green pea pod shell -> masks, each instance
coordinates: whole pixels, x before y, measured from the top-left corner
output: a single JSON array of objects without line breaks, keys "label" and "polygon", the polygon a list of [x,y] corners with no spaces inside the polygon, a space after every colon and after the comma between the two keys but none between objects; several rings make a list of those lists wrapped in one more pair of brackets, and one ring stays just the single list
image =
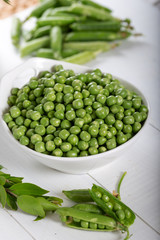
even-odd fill
[{"label": "green pea pod shell", "polygon": [[89,193],[89,190],[87,189],[77,189],[73,190],[67,191],[64,190],[62,191],[67,197],[68,198],[73,201],[79,203],[89,202],[93,202],[93,200]]}]

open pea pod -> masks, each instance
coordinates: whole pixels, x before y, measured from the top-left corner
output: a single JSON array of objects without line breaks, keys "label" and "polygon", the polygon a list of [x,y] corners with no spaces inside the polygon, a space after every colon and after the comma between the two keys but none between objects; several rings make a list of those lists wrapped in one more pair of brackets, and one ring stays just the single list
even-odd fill
[{"label": "open pea pod", "polygon": [[87,212],[95,213],[98,214],[102,214],[104,213],[102,209],[98,206],[94,204],[90,203],[81,203],[77,204],[73,206],[72,207],[72,208]]},{"label": "open pea pod", "polygon": [[133,224],[135,219],[135,215],[133,211],[127,206],[122,202],[115,197],[110,193],[101,187],[94,184],[91,190],[89,190],[89,192],[92,198],[100,208],[104,210],[104,211],[107,215],[112,217],[125,226],[129,227],[129,226]]},{"label": "open pea pod", "polygon": [[127,227],[124,226],[117,222],[112,218],[107,216],[101,215],[94,213],[84,211],[73,208],[65,207],[61,208],[58,208],[56,212],[60,215],[62,222],[65,222],[68,227],[70,227],[78,229],[86,230],[107,231],[117,231],[119,230],[124,231],[128,231]]}]

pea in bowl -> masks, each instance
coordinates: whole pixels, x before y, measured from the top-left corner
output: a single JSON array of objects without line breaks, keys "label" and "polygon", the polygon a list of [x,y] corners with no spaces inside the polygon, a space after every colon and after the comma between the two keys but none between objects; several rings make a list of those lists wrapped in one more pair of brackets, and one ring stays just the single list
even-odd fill
[{"label": "pea in bowl", "polygon": [[[148,111],[149,107],[148,102],[144,95],[136,87],[124,80],[114,77],[109,74],[104,74],[99,70],[92,70],[86,67],[59,61],[37,58],[32,58],[8,73],[2,78],[0,85],[0,121],[4,134],[8,140],[8,144],[12,144],[18,149],[32,158],[50,167],[66,173],[79,174],[85,173],[108,164],[128,150],[143,132],[148,120]],[[70,69],[70,71],[65,71],[61,70],[62,66],[66,70]]]}]

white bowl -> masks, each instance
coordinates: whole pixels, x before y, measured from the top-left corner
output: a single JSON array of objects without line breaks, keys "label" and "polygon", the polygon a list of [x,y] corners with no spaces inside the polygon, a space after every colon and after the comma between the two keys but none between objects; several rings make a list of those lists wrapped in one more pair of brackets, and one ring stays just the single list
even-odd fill
[{"label": "white bowl", "polygon": [[[100,154],[84,157],[74,157],[76,158],[50,156],[43,154],[37,152],[27,147],[22,145],[14,138],[7,125],[2,119],[3,113],[8,109],[7,100],[10,92],[13,87],[21,87],[28,82],[30,77],[35,76],[41,71],[46,70],[50,70],[53,65],[62,64],[65,69],[72,69],[78,73],[83,73],[91,69],[86,67],[68,63],[64,62],[46,59],[38,58],[32,58],[6,74],[1,80],[0,85],[0,123],[2,127],[5,137],[8,138],[8,144],[12,144],[16,150],[21,150],[29,155],[31,158],[41,162],[41,163],[57,170],[68,173],[77,174],[87,173],[90,171],[98,168],[108,164],[120,156],[125,152],[129,150],[141,135],[142,135],[148,121],[149,117],[147,119],[144,124],[142,128],[135,136],[125,143],[119,146],[112,150]],[[142,98],[144,104],[149,108],[148,102],[146,98],[140,90],[128,82],[123,80],[115,77],[120,80],[123,85],[139,94]]]}]

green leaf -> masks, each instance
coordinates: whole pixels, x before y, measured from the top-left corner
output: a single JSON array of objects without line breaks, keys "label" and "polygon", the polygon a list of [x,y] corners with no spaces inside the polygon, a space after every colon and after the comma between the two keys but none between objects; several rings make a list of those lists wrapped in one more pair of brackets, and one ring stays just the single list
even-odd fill
[{"label": "green leaf", "polygon": [[34,221],[38,221],[44,219],[44,217],[37,216],[34,220]]},{"label": "green leaf", "polygon": [[0,171],[3,167],[4,168],[1,164],[0,167]]},{"label": "green leaf", "polygon": [[4,2],[10,5],[10,0],[3,0]]},{"label": "green leaf", "polygon": [[54,211],[59,208],[56,204],[50,202],[44,198],[42,197],[38,197],[37,199],[45,211]]},{"label": "green leaf", "polygon": [[0,176],[0,185],[5,185],[6,179],[4,176]]},{"label": "green leaf", "polygon": [[12,196],[11,195],[7,193],[7,203],[8,207],[12,209],[13,210],[17,210],[18,206],[17,208],[16,199],[17,201],[16,197]]},{"label": "green leaf", "polygon": [[48,191],[39,187],[39,186],[29,183],[19,183],[15,184],[9,188],[13,193],[19,196],[21,195],[25,195],[40,196],[45,194],[49,192]]},{"label": "green leaf", "polygon": [[14,183],[21,183],[23,179],[22,177],[16,177],[12,176],[8,178],[8,180],[13,182]]},{"label": "green leaf", "polygon": [[61,206],[63,202],[64,201],[60,198],[51,196],[44,196],[42,197],[46,199],[52,203],[56,204]]},{"label": "green leaf", "polygon": [[2,207],[5,207],[7,196],[5,189],[1,184],[0,186],[0,201],[2,205]]},{"label": "green leaf", "polygon": [[22,195],[17,198],[17,203],[20,209],[27,213],[31,214],[32,215],[43,217],[45,217],[45,213],[42,206],[41,205],[38,200],[34,197],[26,195]]}]

